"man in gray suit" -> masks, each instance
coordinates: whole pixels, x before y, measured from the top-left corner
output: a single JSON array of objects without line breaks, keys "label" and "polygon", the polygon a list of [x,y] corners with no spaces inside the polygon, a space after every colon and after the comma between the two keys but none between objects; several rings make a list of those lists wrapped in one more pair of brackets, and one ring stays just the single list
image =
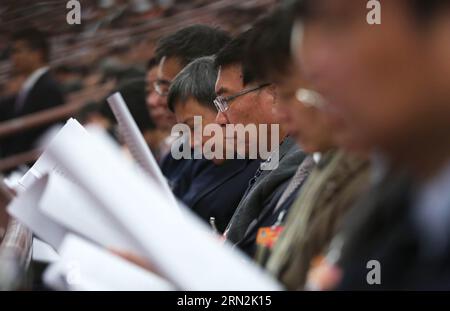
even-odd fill
[{"label": "man in gray suit", "polygon": [[[258,170],[255,176],[251,181],[228,226],[225,236],[242,250],[250,256],[254,256],[256,249],[256,239],[260,228],[268,228],[281,221],[291,204],[289,198],[293,196],[301,183],[298,184],[288,196],[283,195],[302,161],[305,157],[305,153],[299,149],[294,140],[288,136],[286,130],[280,125],[279,138],[280,146],[271,152],[277,153],[279,163],[277,168],[273,170]],[[250,72],[243,70],[242,61],[243,49],[249,34],[244,33],[233,40],[219,52],[216,58],[216,64],[219,69],[219,73],[216,85],[216,92],[218,97],[215,101],[218,112],[216,122],[224,127],[229,124],[241,124],[245,126],[252,124],[258,125],[263,124],[271,125],[281,123],[279,117],[274,111],[277,103],[276,98],[276,86],[268,83],[257,83]],[[282,197],[284,204],[278,204]],[[246,141],[246,145],[254,143]]]}]

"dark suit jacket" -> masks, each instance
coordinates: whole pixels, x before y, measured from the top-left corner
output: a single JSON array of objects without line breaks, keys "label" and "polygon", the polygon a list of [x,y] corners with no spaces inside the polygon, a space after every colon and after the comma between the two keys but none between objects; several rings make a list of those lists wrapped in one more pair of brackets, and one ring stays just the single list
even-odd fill
[{"label": "dark suit jacket", "polygon": [[197,166],[199,165],[199,160],[189,159],[183,159],[177,160],[173,158],[170,152],[162,159],[161,166],[161,170],[165,177],[167,178],[169,185],[176,197],[180,198],[187,192]]},{"label": "dark suit jacket", "polygon": [[281,213],[285,215],[282,220],[286,219],[286,216],[295,199],[299,189],[293,192],[279,208],[274,213],[274,210],[284,191],[287,187],[290,181],[289,179],[281,184],[278,188],[284,190],[280,191],[274,191],[267,199],[264,203],[264,207],[257,219],[252,222],[248,228],[244,238],[239,241],[236,245],[251,258],[255,257],[257,249],[256,241],[259,229],[266,227],[270,227],[276,224]]},{"label": "dark suit jacket", "polygon": [[197,160],[188,179],[182,182],[188,185],[180,199],[195,213],[208,223],[211,217],[214,217],[217,228],[220,233],[224,231],[231,218],[249,183],[249,181],[254,175],[260,164],[259,160],[228,160],[220,165],[216,165],[212,161],[204,160]]},{"label": "dark suit jacket", "polygon": [[[4,121],[35,113],[39,111],[55,107],[64,104],[63,94],[59,86],[48,71],[40,77],[27,95],[22,106],[21,110],[17,111],[15,106],[16,98],[10,98],[7,102],[2,104],[2,115],[0,120]],[[29,131],[17,134],[1,141],[0,142],[0,149],[2,153],[2,156],[6,156],[31,150],[33,148],[36,141],[51,125],[42,126]]]},{"label": "dark suit jacket", "polygon": [[[391,175],[378,185],[354,208],[346,226],[348,231],[343,235],[344,243],[339,264],[343,268],[344,276],[338,288],[345,290],[374,290],[378,289],[401,290],[448,290],[450,286],[450,246],[448,242],[445,254],[435,257],[425,258],[420,250],[420,243],[421,237],[412,220],[412,198],[414,190],[410,181],[405,175]],[[378,260],[381,267],[381,285],[369,285],[366,279],[369,270],[366,266],[369,260]]]},{"label": "dark suit jacket", "polygon": [[279,165],[277,169],[270,171],[263,171],[256,177],[239,204],[233,216],[227,229],[227,238],[232,242],[238,245],[247,239],[247,234],[252,234],[252,230],[248,230],[251,223],[258,218],[268,205],[275,207],[275,205],[270,203],[275,197],[279,197],[286,187],[288,182],[295,173],[306,155],[297,145],[293,139],[288,137],[281,145],[279,151]]}]

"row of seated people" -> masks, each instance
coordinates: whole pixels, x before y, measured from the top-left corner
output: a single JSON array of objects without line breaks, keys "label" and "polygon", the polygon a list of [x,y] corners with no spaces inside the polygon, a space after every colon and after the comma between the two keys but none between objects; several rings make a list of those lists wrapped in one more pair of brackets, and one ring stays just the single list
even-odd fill
[{"label": "row of seated people", "polygon": [[[330,10],[321,10],[327,1],[298,1],[279,7],[247,31],[231,39],[220,30],[202,26],[189,27],[166,37],[157,44],[156,61],[149,65],[147,76],[147,103],[156,126],[168,132],[177,121],[195,130],[194,117],[201,116],[204,124],[218,124],[225,130],[227,125],[280,125],[276,141],[280,142],[269,159],[246,160],[238,165],[241,160],[174,160],[172,153],[162,156],[162,168],[178,197],[207,222],[214,216],[225,237],[290,289],[371,289],[375,288],[414,289],[445,288],[448,252],[448,231],[436,229],[448,225],[448,145],[443,138],[448,134],[449,114],[442,116],[443,111],[449,112],[448,85],[441,83],[448,75],[449,62],[443,56],[448,48],[441,36],[432,43],[423,38],[441,33],[445,27],[436,22],[420,41],[430,54],[416,54],[409,58],[412,42],[375,34],[370,25],[356,21],[365,8],[355,5],[348,7],[341,0]],[[403,37],[418,36],[402,26],[404,21],[420,24],[422,19],[448,21],[448,15],[440,16],[439,11],[448,12],[448,6],[436,2],[414,1],[418,4],[391,4],[383,8],[393,16],[387,22]],[[351,11],[356,22],[340,29],[343,34],[327,33],[327,17],[344,20],[348,15],[341,16],[342,6]],[[418,65],[429,75],[428,81],[406,73],[401,69]],[[382,265],[383,282],[368,278],[374,261]],[[268,164],[274,157],[280,162],[274,169],[264,170],[260,164]],[[192,146],[205,144],[208,138],[191,137]],[[404,12],[421,12],[425,6],[429,15],[409,14]],[[382,60],[399,65],[392,68],[382,65]],[[365,36],[350,37],[351,31],[364,33]],[[399,53],[389,54],[389,46],[395,46]],[[421,138],[411,143],[411,132]],[[431,241],[441,241],[440,245],[430,246]],[[354,46],[368,48],[367,53]],[[401,79],[403,85],[396,85],[396,79]],[[379,32],[390,32],[381,26]],[[425,156],[419,146],[427,150]],[[245,140],[247,146],[253,142]]]},{"label": "row of seated people", "polygon": [[[448,35],[449,6],[436,1],[422,1],[390,3],[384,5],[387,27],[381,26],[377,31],[359,20],[365,8],[343,0],[326,9],[327,0],[300,0],[281,5],[254,24],[252,28],[234,37],[219,29],[203,25],[189,26],[165,37],[157,43],[155,57],[148,64],[145,83],[140,82],[140,92],[145,91],[148,113],[162,137],[160,146],[154,152],[175,195],[206,222],[211,224],[228,240],[276,278],[288,289],[445,289],[448,283],[448,211],[450,207],[448,163],[450,158],[448,148],[450,97],[447,84],[450,78]],[[267,125],[268,133],[255,137],[266,146],[276,144],[267,158],[259,147],[256,158],[249,153],[254,142],[246,135],[241,143],[247,148],[239,149],[237,137],[224,135],[224,141],[213,146],[220,151],[232,142],[241,159],[223,159],[219,157],[195,159],[177,159],[171,133],[175,125],[184,124],[194,132],[189,139],[192,152],[208,143],[208,137],[195,135],[195,117],[202,117],[203,126],[216,124],[225,132],[228,125]],[[374,261],[382,265],[383,282],[369,279],[367,270]],[[125,254],[125,258],[151,270],[152,264],[133,254]],[[419,34],[404,24],[424,27]],[[421,69],[422,77],[412,74],[408,68]],[[426,7],[427,14],[419,14]]]},{"label": "row of seated people", "polygon": [[[282,280],[285,286],[290,289],[304,288],[309,264],[314,257],[321,255],[336,233],[342,218],[356,200],[369,186],[369,162],[366,157],[353,155],[339,148],[320,108],[320,100],[306,98],[304,103],[289,97],[293,87],[302,88],[311,94],[307,84],[297,84],[300,80],[294,70],[285,72],[277,66],[263,69],[252,68],[245,55],[248,45],[268,43],[257,41],[260,35],[267,32],[283,18],[284,11],[277,12],[257,24],[250,30],[232,39],[223,31],[203,26],[192,26],[164,38],[157,44],[156,61],[149,64],[147,76],[147,104],[156,126],[165,129],[169,136],[171,128],[176,122],[185,124],[192,130],[190,139],[193,150],[197,144],[203,147],[210,137],[195,138],[194,117],[200,116],[204,125],[217,124],[224,129],[229,124],[258,125],[281,125],[275,139],[281,143],[273,151],[279,162],[275,169],[262,169],[264,162],[261,158],[253,159],[246,153],[244,159],[193,159],[175,160],[170,152],[162,158],[161,166],[170,183],[175,194],[196,213],[207,222],[214,218],[217,229],[229,240],[247,254]],[[285,23],[273,35],[273,51],[278,51],[282,60],[289,62],[290,23]],[[288,63],[283,68],[292,67]],[[249,148],[244,148],[244,152],[249,152]],[[276,242],[282,233],[281,241]]]}]

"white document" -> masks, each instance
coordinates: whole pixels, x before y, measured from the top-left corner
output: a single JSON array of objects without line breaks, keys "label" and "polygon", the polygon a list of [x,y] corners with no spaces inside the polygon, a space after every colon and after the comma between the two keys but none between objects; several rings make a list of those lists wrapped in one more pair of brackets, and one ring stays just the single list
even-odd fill
[{"label": "white document", "polygon": [[[133,244],[133,240],[119,230],[115,219],[103,209],[97,207],[97,203],[73,182],[72,178],[48,156],[52,149],[60,149],[61,141],[82,141],[91,139],[89,134],[75,119],[70,119],[62,129],[54,136],[46,147],[44,152],[35,164],[20,181],[19,197],[9,208],[10,214],[26,225],[37,235],[56,249],[58,248],[65,234],[71,232],[87,238],[103,246],[139,254],[138,250]],[[69,157],[73,150],[64,148],[63,152]]]},{"label": "white document", "polygon": [[66,175],[60,168],[50,161],[47,155],[48,151],[53,148],[58,148],[60,141],[85,139],[88,135],[87,131],[84,128],[79,122],[72,118],[66,122],[66,123],[58,132],[53,138],[46,138],[50,142],[45,146],[42,147],[46,150],[43,153],[35,163],[28,171],[19,181],[19,186],[17,189],[19,193],[28,187],[35,181],[40,178],[45,174],[52,171],[55,171],[62,175]]},{"label": "white document", "polygon": [[133,245],[134,241],[122,230],[120,230],[120,225],[114,217],[104,209],[98,206],[98,204],[77,185],[58,174],[52,173],[47,177],[43,177],[47,180],[47,184],[38,205],[39,211],[50,219],[63,226],[69,231],[91,240],[105,247],[139,254],[139,249]]},{"label": "white document", "polygon": [[60,247],[61,242],[65,235],[70,232],[84,237],[105,247],[129,252],[140,255],[139,248],[133,245],[134,241],[126,232],[120,230],[120,225],[111,215],[101,208],[81,189],[77,185],[57,173],[53,172],[40,178],[13,201],[8,208],[9,213],[27,226],[37,235],[56,249]]},{"label": "white document", "polygon": [[161,188],[164,193],[170,200],[174,206],[178,206],[177,201],[170,188],[166,179],[161,171],[159,166],[131,114],[122,96],[120,93],[115,93],[107,99],[109,105],[115,116],[119,124],[119,128],[132,155],[141,168],[152,177]]},{"label": "white document", "polygon": [[158,276],[131,263],[99,247],[73,235],[68,235],[64,240],[60,250],[60,260],[49,267],[44,274],[44,282],[49,286],[57,290],[107,291],[166,291],[175,290],[175,287],[165,280]]},{"label": "white document", "polygon": [[42,213],[38,207],[48,181],[46,178],[39,178],[29,185],[27,189],[14,198],[7,208],[8,213],[30,229],[32,232],[44,241],[51,245],[54,249],[58,249],[61,244],[63,239],[67,232],[65,228],[52,220]]},{"label": "white document", "polygon": [[280,285],[239,252],[234,250],[228,244],[224,244],[211,234],[209,229],[187,210],[182,213],[171,207],[171,202],[153,180],[135,172],[123,157],[116,145],[103,131],[92,130],[91,139],[67,140],[61,141],[59,148],[52,148],[49,153],[51,160],[66,171],[100,207],[117,220],[119,230],[134,240],[141,253],[169,280],[179,288],[185,290],[281,290]]}]

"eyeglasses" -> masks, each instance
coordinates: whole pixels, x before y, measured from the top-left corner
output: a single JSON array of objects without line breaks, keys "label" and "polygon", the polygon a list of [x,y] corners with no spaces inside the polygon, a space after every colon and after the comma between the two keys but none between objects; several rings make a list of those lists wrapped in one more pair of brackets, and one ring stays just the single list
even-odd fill
[{"label": "eyeglasses", "polygon": [[222,96],[218,96],[213,102],[215,106],[218,111],[223,113],[227,111],[228,110],[230,106],[230,102],[239,97],[247,94],[261,89],[270,85],[270,83],[267,83],[253,88],[245,89],[233,95],[227,96],[226,97]]},{"label": "eyeglasses", "polygon": [[171,83],[170,81],[164,80],[156,80],[153,84],[154,89],[158,95],[165,97],[168,96]]},{"label": "eyeglasses", "polygon": [[320,109],[325,107],[326,106],[326,102],[322,95],[312,90],[301,88],[297,90],[295,95],[297,100],[307,107],[315,107]]}]

